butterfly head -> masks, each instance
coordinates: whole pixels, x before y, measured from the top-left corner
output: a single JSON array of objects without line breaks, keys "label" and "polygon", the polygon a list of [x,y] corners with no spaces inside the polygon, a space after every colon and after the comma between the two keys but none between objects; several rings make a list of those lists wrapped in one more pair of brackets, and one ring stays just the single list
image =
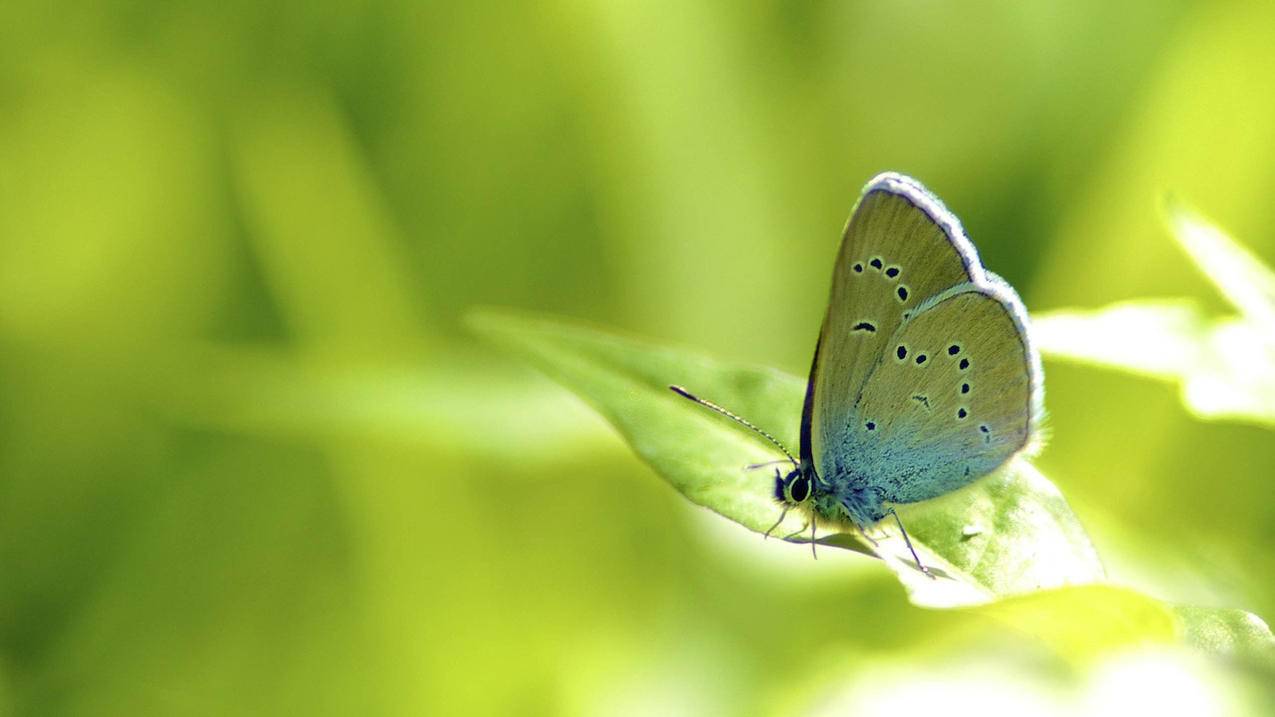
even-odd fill
[{"label": "butterfly head", "polygon": [[786,475],[781,475],[777,469],[775,476],[775,484],[774,493],[776,500],[790,507],[800,506],[810,499],[813,491],[810,478],[799,468],[795,468]]}]

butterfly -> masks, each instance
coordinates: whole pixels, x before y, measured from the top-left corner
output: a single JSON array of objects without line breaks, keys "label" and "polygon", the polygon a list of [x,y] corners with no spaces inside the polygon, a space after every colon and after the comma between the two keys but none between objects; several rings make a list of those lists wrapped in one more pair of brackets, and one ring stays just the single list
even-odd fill
[{"label": "butterfly", "polygon": [[985,268],[956,217],[918,181],[898,173],[883,173],[866,184],[847,221],[833,274],[830,300],[815,349],[803,405],[798,459],[771,435],[737,415],[676,385],[670,389],[757,432],[783,451],[792,467],[786,474],[775,468],[774,497],[783,510],[768,536],[792,509],[804,512],[814,549],[817,526],[865,531],[892,515],[919,569],[927,573],[893,506],[941,497],[992,472],[1035,442],[1042,413],[1043,376],[1037,351],[1030,340],[1026,310],[1011,285]]}]

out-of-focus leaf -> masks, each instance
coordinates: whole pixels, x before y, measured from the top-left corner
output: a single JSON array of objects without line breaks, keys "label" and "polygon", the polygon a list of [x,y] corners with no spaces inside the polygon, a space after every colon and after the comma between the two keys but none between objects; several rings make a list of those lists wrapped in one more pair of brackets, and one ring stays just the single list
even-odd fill
[{"label": "out-of-focus leaf", "polygon": [[1035,717],[1062,717],[1072,715],[1223,715],[1235,717],[1270,714],[1269,687],[1264,675],[1231,669],[1221,661],[1211,660],[1182,647],[1144,641],[1089,663],[1077,665],[1067,681],[1045,672],[1032,659],[1005,658],[987,650],[964,651],[955,656],[941,653],[910,655],[904,658],[848,655],[813,688],[782,713],[826,717],[882,712],[912,715],[1031,715]]},{"label": "out-of-focus leaf", "polygon": [[1204,321],[1195,305],[1189,302],[1173,300],[1157,301],[1126,301],[1097,311],[1057,311],[1033,316],[1032,329],[1039,349],[1051,357],[1097,364],[1167,380],[1176,380],[1197,365],[1201,339],[1205,329]]},{"label": "out-of-focus leaf", "polygon": [[1186,406],[1201,418],[1227,418],[1275,424],[1275,274],[1242,246],[1191,211],[1175,203],[1167,212],[1173,236],[1222,294],[1239,310],[1239,315],[1208,319],[1188,299],[1125,302],[1094,311],[1066,310],[1038,315],[1032,324],[1041,351],[1053,357],[1092,363],[1178,383]]},{"label": "out-of-focus leaf", "polygon": [[[669,392],[668,384],[682,384],[750,419],[794,447],[805,382],[773,370],[720,363],[680,350],[653,345],[547,319],[529,319],[487,312],[474,315],[472,325],[482,334],[518,352],[584,398],[610,420],[638,454],[687,498],[755,531],[764,532],[778,517],[770,476],[744,470],[744,465],[783,458],[778,451],[745,429]],[[820,543],[880,556],[897,573],[915,603],[935,608],[982,604],[997,598],[1047,588],[1100,581],[1104,573],[1089,540],[1057,489],[1025,460],[1015,460],[999,472],[945,498],[900,509],[917,549],[939,579],[931,579],[918,572],[902,540],[892,533],[872,548],[856,536],[842,534],[821,538]],[[791,516],[779,527],[780,535],[799,530],[801,523]]]},{"label": "out-of-focus leaf", "polygon": [[1177,606],[1175,610],[1182,638],[1187,644],[1211,653],[1228,655],[1261,668],[1275,675],[1275,639],[1268,625],[1259,617],[1245,610],[1189,606]]},{"label": "out-of-focus leaf", "polygon": [[1264,326],[1269,333],[1275,332],[1275,275],[1262,261],[1216,226],[1210,223],[1193,210],[1178,202],[1170,202],[1166,212],[1172,235],[1195,263],[1197,267],[1216,287],[1220,293],[1246,317]]},{"label": "out-of-focus leaf", "polygon": [[1129,589],[1106,585],[1087,585],[1044,591],[1010,598],[975,608],[976,612],[1010,628],[1043,640],[1059,653],[1076,661],[1084,661],[1125,645],[1153,642],[1170,643],[1180,639],[1182,632],[1174,607]]}]

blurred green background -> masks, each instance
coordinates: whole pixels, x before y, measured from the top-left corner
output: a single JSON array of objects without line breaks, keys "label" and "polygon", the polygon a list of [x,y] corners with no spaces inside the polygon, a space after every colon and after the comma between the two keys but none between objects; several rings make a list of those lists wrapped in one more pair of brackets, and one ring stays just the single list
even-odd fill
[{"label": "blurred green background", "polygon": [[[122,0],[65,5],[12,0],[0,4],[0,713],[745,714],[849,709],[907,714],[909,707],[1115,705],[1145,679],[1165,704],[1246,709],[1248,682],[1221,662],[1190,655],[1128,656],[1081,668],[970,616],[913,608],[887,569],[854,554],[810,561],[802,548],[761,539],[688,504],[640,463],[605,424],[563,390],[469,336],[461,318],[474,305],[543,310],[804,375],[824,308],[839,232],[863,182],[886,168],[921,178],[961,217],[989,267],[1010,279],[1034,312],[1151,296],[1191,296],[1221,311],[1224,305],[1167,236],[1157,206],[1167,190],[1191,202],[1270,262],[1275,259],[1275,6],[1265,2],[577,2],[521,4],[157,2]],[[1270,427],[1193,420],[1170,385],[1047,361],[1051,442],[1037,462],[1074,504],[1116,581],[1176,602],[1241,607],[1275,617],[1275,505],[1268,499],[1275,446]]]}]

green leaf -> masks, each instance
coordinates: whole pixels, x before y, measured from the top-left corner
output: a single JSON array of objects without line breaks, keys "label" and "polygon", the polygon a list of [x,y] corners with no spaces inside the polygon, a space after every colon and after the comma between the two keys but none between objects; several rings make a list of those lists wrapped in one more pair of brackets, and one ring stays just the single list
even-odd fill
[{"label": "green leaf", "polygon": [[[1275,642],[1262,620],[1244,611],[1173,606],[1124,588],[1102,584],[1103,570],[1088,538],[1058,490],[1025,459],[943,498],[898,508],[919,552],[937,578],[921,575],[898,536],[881,537],[875,547],[854,534],[823,535],[817,543],[882,558],[904,584],[913,603],[926,607],[959,608],[1042,640],[1068,659],[1083,661],[1125,644],[1184,642],[1210,652],[1238,655],[1267,669],[1275,664]],[[776,370],[718,362],[686,350],[658,345],[552,319],[488,311],[472,314],[470,324],[479,334],[519,354],[586,400],[615,426],[636,452],[686,498],[760,534],[772,525],[780,511],[771,494],[772,477],[743,469],[746,464],[781,459],[783,454],[757,435],[670,392],[668,384],[682,384],[758,424],[789,446],[796,446],[804,381]],[[800,522],[790,516],[777,532],[798,530]]]},{"label": "green leaf", "polygon": [[[638,455],[688,499],[761,534],[775,522],[781,510],[772,497],[773,471],[746,471],[745,465],[782,459],[784,455],[752,432],[670,392],[668,384],[680,384],[752,421],[795,449],[805,381],[774,370],[719,362],[683,350],[655,345],[549,319],[486,312],[473,315],[471,325],[481,334],[517,352],[590,403],[617,428]],[[1088,538],[1058,490],[1026,460],[1014,460],[999,472],[938,500],[898,508],[920,555],[938,578],[920,574],[892,523],[877,527],[889,533],[874,546],[855,535],[842,534],[822,537],[819,544],[880,556],[905,584],[912,602],[933,608],[982,604],[998,598],[1050,588],[1101,581],[1104,573]],[[777,536],[796,532],[802,527],[799,519],[790,515],[776,531]]]},{"label": "green leaf", "polygon": [[1106,585],[1087,585],[1045,591],[1014,597],[972,609],[977,613],[1014,630],[1043,640],[1060,654],[1078,662],[1088,660],[1125,645],[1144,643],[1172,643],[1180,640],[1183,630],[1173,608],[1162,602],[1125,588]]}]

